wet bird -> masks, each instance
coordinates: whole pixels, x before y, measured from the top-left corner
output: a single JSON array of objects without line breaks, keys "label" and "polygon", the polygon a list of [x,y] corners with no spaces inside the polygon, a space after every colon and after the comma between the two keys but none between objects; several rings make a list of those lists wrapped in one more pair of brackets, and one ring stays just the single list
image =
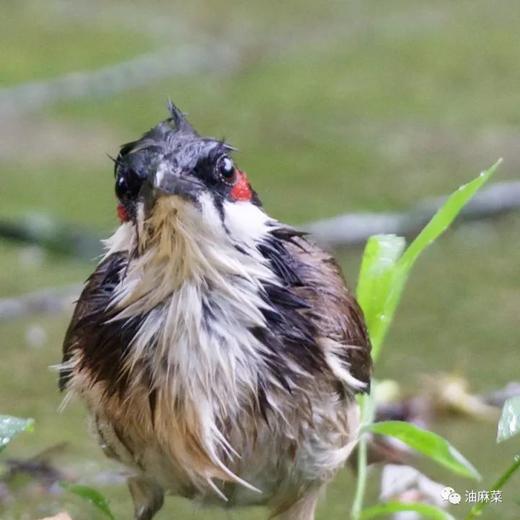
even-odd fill
[{"label": "wet bird", "polygon": [[105,454],[130,468],[129,486],[137,520],[150,520],[163,504],[164,492],[226,507],[264,504],[274,517],[295,520],[312,520],[320,491],[344,465],[356,441],[359,419],[355,395],[369,390],[371,367],[370,346],[362,313],[333,258],[313,244],[305,234],[268,216],[244,172],[237,167],[232,157],[234,149],[224,141],[200,136],[177,107],[169,104],[169,117],[133,142],[123,145],[115,162],[115,188],[121,225],[105,244],[105,255],[87,282],[78,301],[64,341],[64,354],[60,374],[60,388],[83,399],[88,409],[93,429]]}]

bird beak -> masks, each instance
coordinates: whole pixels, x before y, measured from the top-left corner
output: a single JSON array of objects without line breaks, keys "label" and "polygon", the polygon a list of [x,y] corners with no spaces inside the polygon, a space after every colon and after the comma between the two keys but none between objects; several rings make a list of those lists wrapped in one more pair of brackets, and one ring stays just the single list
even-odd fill
[{"label": "bird beak", "polygon": [[191,201],[196,201],[198,192],[200,192],[203,185],[195,179],[188,173],[168,167],[164,165],[160,165],[156,172],[152,176],[150,182],[154,199],[163,196],[176,196]]}]

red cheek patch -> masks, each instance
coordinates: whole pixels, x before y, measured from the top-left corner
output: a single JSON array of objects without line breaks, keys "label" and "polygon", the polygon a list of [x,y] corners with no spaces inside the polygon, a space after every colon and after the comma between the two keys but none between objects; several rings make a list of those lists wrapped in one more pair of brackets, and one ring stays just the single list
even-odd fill
[{"label": "red cheek patch", "polygon": [[121,223],[127,222],[129,220],[129,216],[127,211],[123,204],[119,203],[117,206],[117,215]]},{"label": "red cheek patch", "polygon": [[252,191],[245,172],[243,172],[237,169],[237,178],[233,187],[230,193],[230,198],[235,201],[251,201],[252,197]]}]

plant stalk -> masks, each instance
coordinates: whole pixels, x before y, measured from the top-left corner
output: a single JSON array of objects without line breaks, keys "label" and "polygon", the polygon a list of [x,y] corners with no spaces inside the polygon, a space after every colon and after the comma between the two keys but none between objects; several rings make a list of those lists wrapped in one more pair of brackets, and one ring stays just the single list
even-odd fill
[{"label": "plant stalk", "polygon": [[368,442],[366,430],[366,426],[372,422],[374,410],[373,407],[373,399],[371,394],[363,394],[360,398],[360,430],[357,450],[357,473],[355,494],[351,510],[351,516],[352,520],[360,520],[364,502],[364,498],[366,490],[368,464],[367,463],[367,444]]},{"label": "plant stalk", "polygon": [[[513,462],[502,475],[498,478],[496,482],[492,485],[491,490],[501,490],[503,487],[513,475],[520,467],[520,455],[515,455]],[[483,502],[476,503],[469,512],[465,519],[466,520],[473,520],[481,515],[483,510],[489,505],[489,502]]]}]

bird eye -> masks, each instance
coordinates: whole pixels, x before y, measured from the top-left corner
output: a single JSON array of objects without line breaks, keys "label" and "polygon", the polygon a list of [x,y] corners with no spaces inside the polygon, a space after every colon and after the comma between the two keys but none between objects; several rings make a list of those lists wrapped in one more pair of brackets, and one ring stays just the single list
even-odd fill
[{"label": "bird eye", "polygon": [[116,180],[115,191],[118,198],[122,200],[124,199],[129,200],[135,199],[137,196],[141,187],[143,180],[136,172],[130,169],[119,170]]},{"label": "bird eye", "polygon": [[235,172],[235,167],[233,161],[228,156],[224,156],[219,159],[217,166],[217,171],[223,181],[227,183],[233,179]]}]

